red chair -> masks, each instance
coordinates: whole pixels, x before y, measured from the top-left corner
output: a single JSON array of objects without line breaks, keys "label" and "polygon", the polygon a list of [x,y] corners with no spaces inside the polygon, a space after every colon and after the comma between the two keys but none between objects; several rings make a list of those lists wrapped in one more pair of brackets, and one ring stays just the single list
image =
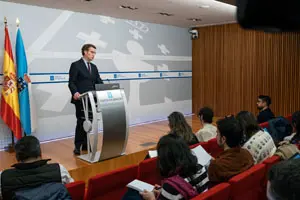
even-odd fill
[{"label": "red chair", "polygon": [[135,166],[131,166],[124,168],[116,170],[99,175],[97,175],[89,179],[88,184],[88,188],[86,196],[86,200],[104,200],[121,199],[126,192],[127,190],[126,185],[137,178],[138,170],[138,165],[133,165]]},{"label": "red chair", "polygon": [[220,147],[219,146],[217,143],[217,139],[215,138],[212,139],[207,142],[208,144],[208,148],[210,149],[206,152],[211,153],[209,154],[215,158],[221,153],[223,152],[223,149]]},{"label": "red chair", "polygon": [[230,199],[233,200],[259,200],[262,195],[262,193],[266,193],[265,192],[262,187],[263,182],[265,176],[266,168],[264,164],[259,164],[254,166],[248,170],[230,179],[229,182],[231,188],[230,191]]},{"label": "red chair", "polygon": [[273,156],[263,161],[263,165],[264,163],[266,167],[266,173],[268,173],[269,169],[275,164],[279,162],[281,160],[280,157],[275,155],[276,156]]},{"label": "red chair", "polygon": [[288,115],[287,117],[286,115],[286,120],[287,118],[289,122],[292,123],[292,115]]},{"label": "red chair", "polygon": [[265,122],[258,125],[262,128],[268,128],[269,127],[269,123],[267,122]]},{"label": "red chair", "polygon": [[[268,172],[273,165],[277,163],[281,160],[279,156],[273,156],[263,161],[263,163],[266,167],[266,172],[265,176],[264,180],[265,179],[262,186],[263,190],[265,190],[266,192],[267,186],[268,176]],[[267,200],[266,194],[262,194],[261,198],[259,199],[263,200]]]},{"label": "red chair", "polygon": [[223,183],[219,184],[205,192],[202,193],[196,197],[191,200],[227,200],[229,199],[230,191],[230,185],[227,183]]},{"label": "red chair", "polygon": [[210,147],[208,143],[209,142],[200,142],[200,144],[203,148],[203,149],[209,153],[211,153],[208,151],[210,151],[209,147]]},{"label": "red chair", "polygon": [[147,183],[154,185],[156,184],[161,185],[161,177],[158,170],[157,169],[157,158],[153,158],[142,161],[139,165],[138,174],[138,179]]},{"label": "red chair", "polygon": [[77,182],[70,183],[65,185],[72,198],[72,200],[82,200],[84,199],[85,191],[85,182],[83,181],[75,181]]}]

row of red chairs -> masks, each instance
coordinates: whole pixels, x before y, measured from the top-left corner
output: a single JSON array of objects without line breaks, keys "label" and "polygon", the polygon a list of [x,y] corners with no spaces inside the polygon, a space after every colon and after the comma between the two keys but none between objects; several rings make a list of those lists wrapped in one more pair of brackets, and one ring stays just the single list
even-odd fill
[{"label": "row of red chairs", "polygon": [[[262,164],[258,164],[254,166],[248,170],[230,179],[228,183],[223,183],[216,186],[206,192],[199,195],[192,200],[237,200],[241,199],[246,200],[267,200],[266,194],[267,180],[268,180],[267,176],[268,172],[273,165],[280,161],[280,156],[272,156],[264,161]],[[209,145],[208,149],[212,151],[211,153],[217,155],[222,151],[217,147],[216,140],[215,139],[208,141]],[[270,123],[266,122],[259,125],[263,128],[268,128]],[[286,118],[292,123],[292,115],[286,116]]]},{"label": "row of red chairs", "polygon": [[[135,165],[105,173],[91,178],[88,183],[88,188],[85,192],[85,184],[83,181],[79,181],[66,185],[67,188],[74,200],[95,200],[100,199],[104,200],[115,199],[121,199],[127,190],[126,185],[133,180],[138,179],[153,184],[160,183],[160,178],[156,170],[156,158],[143,161],[140,165]],[[265,160],[262,164],[258,164],[246,171],[234,177],[227,182],[229,183],[222,183],[199,195],[192,200],[241,200],[239,199],[248,200],[262,200],[266,199],[265,191],[266,191],[267,176],[266,175],[271,166],[281,160],[278,156],[274,156]]]},{"label": "row of red chairs", "polygon": [[[156,166],[157,158],[152,158],[142,161],[139,165],[135,165],[98,175],[95,176],[89,179],[87,191],[85,188],[85,183],[82,181],[78,181],[74,183],[68,184],[66,186],[71,195],[73,200],[95,200],[99,199],[103,200],[110,199],[121,199],[127,190],[126,185],[133,180],[136,179],[152,184],[157,184],[162,181]],[[194,198],[194,200],[225,200],[229,199],[233,200],[242,199],[254,199],[266,199],[265,195],[267,178],[266,175],[271,166],[280,160],[276,155],[264,161],[263,164],[256,165],[250,169],[234,177],[227,183],[223,183],[216,186]],[[206,142],[202,142],[190,147],[194,148],[200,145],[209,153],[214,157],[216,157],[224,150],[218,146],[216,138],[214,138]],[[268,122],[260,125],[263,129],[268,127]],[[291,115],[286,118],[291,122]]]},{"label": "row of red chairs", "polygon": [[277,155],[267,159],[261,164],[257,164],[248,170],[230,179],[227,183],[223,183],[216,186],[206,192],[201,194],[191,200],[242,200],[240,199],[247,200],[267,200],[266,194],[267,176],[267,172],[271,167],[271,166],[280,161],[280,159]]},{"label": "row of red chairs", "polygon": [[[130,182],[136,179],[146,182],[153,185],[161,183],[161,178],[157,169],[157,158],[151,158],[141,162],[139,165],[135,165],[120,169],[98,175],[95,176],[89,179],[88,183],[88,187],[85,192],[85,183],[81,181],[65,185],[72,197],[72,199],[79,200],[85,199],[86,200],[94,200],[99,199],[103,200],[110,199],[121,199],[127,190],[126,185]],[[208,152],[215,157],[223,151],[217,144],[216,138],[206,142],[202,142],[190,147],[194,148],[200,145]],[[222,186],[222,185],[215,188],[217,189]]]}]

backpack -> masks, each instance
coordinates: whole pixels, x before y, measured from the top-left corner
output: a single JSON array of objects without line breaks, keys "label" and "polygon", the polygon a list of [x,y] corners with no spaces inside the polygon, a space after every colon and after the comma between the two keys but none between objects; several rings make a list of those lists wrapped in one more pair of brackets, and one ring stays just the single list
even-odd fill
[{"label": "backpack", "polygon": [[292,134],[292,130],[293,130],[292,126],[289,121],[285,118],[281,116],[279,117],[278,117],[269,121],[269,124],[268,131],[272,137],[274,141],[274,142],[277,146],[279,142],[284,140],[284,137],[288,136]]},{"label": "backpack", "polygon": [[65,186],[61,183],[49,183],[33,188],[29,188],[23,189],[16,191],[12,199],[15,200],[70,200],[72,199],[68,191]]},{"label": "backpack", "polygon": [[297,146],[293,144],[284,144],[280,146],[276,149],[275,155],[279,156],[282,160],[287,160],[297,153],[299,153],[300,152]]},{"label": "backpack", "polygon": [[194,189],[192,185],[186,181],[181,177],[178,175],[177,175],[164,179],[162,184],[167,183],[177,190],[184,198],[185,199],[191,199],[199,194],[198,193],[195,189]]}]

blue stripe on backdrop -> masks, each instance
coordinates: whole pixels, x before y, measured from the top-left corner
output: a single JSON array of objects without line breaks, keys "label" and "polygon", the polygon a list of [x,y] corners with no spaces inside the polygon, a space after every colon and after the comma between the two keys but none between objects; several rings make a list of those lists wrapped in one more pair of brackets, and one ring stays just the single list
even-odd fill
[{"label": "blue stripe on backdrop", "polygon": [[[192,76],[188,76],[190,77],[170,77],[154,78],[139,78],[123,79],[105,79],[102,81],[106,82],[111,81],[109,82],[115,81],[113,82],[118,81],[134,80],[146,80],[157,79],[155,80],[160,79],[177,79],[188,78],[192,78]],[[68,81],[49,81],[47,82],[34,82],[31,84],[48,84],[63,83],[68,83]]]},{"label": "blue stripe on backdrop", "polygon": [[[99,72],[99,74],[123,74],[123,73],[125,74],[130,73],[128,74],[137,73],[162,73],[160,72],[165,73],[176,73],[180,72],[187,73],[193,72],[190,70],[175,70],[173,71],[123,71],[119,72],[121,71],[113,72]],[[46,72],[42,73],[30,73],[30,75],[66,75],[69,73],[65,72]],[[2,75],[1,73],[0,75]]]},{"label": "blue stripe on backdrop", "polygon": [[[116,81],[137,80],[148,80],[169,79],[174,79],[191,78],[192,76],[192,71],[184,70],[180,70],[174,71],[176,70],[172,71],[136,71],[114,72],[100,72],[101,78],[105,81]],[[67,83],[68,81],[68,73],[62,72],[54,72],[52,73],[46,72],[44,73],[33,73],[29,74],[31,75],[32,84],[44,84],[63,83]]]}]

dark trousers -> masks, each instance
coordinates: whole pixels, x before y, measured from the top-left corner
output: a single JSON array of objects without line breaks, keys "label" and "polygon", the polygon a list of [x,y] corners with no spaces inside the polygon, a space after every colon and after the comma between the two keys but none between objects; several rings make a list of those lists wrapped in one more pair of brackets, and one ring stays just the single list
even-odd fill
[{"label": "dark trousers", "polygon": [[82,103],[81,101],[77,101],[75,104],[76,114],[77,122],[75,132],[75,138],[74,142],[75,146],[76,149],[80,149],[80,148],[82,145],[84,150],[85,149],[87,148],[87,134],[84,129],[83,127],[83,123],[85,120],[83,108]]}]

